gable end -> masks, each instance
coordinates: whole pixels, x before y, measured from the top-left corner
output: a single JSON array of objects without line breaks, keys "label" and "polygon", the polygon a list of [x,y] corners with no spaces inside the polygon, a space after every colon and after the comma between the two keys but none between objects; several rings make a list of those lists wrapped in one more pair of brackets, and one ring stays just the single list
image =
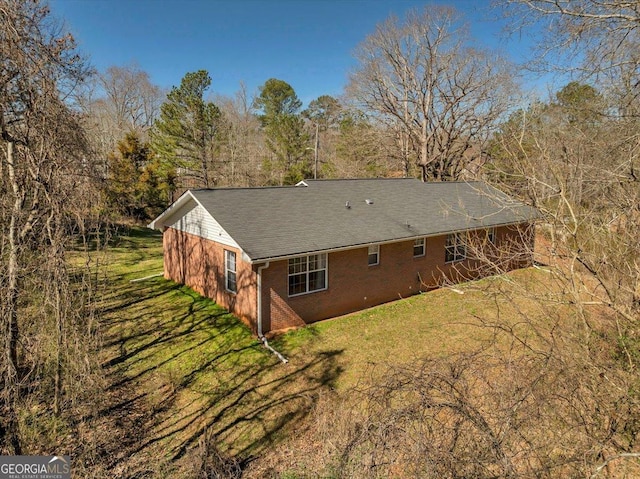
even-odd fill
[{"label": "gable end", "polygon": [[200,203],[190,192],[187,192],[167,210],[150,224],[149,227],[163,231],[164,229],[169,228],[184,232],[213,241],[228,246],[236,248],[242,251],[241,247],[210,213]]}]

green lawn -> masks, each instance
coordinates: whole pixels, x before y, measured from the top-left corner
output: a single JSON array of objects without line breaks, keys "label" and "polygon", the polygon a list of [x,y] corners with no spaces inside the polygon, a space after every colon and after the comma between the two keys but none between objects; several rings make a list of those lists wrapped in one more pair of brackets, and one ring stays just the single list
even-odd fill
[{"label": "green lawn", "polygon": [[489,314],[496,307],[488,297],[468,285],[459,287],[463,294],[447,289],[430,292],[286,333],[271,342],[291,361],[285,365],[263,347],[241,322],[210,300],[199,296],[188,288],[158,277],[136,282],[130,281],[163,271],[161,235],[145,229],[133,229],[128,236],[121,236],[109,250],[101,307],[101,323],[104,331],[103,364],[109,378],[111,403],[106,417],[120,421],[126,434],[121,446],[119,468],[129,474],[139,471],[151,456],[167,476],[171,476],[172,465],[182,465],[205,430],[215,434],[223,450],[245,457],[263,452],[267,446],[290,432],[310,410],[318,394],[329,388],[345,394],[378,364],[399,363],[473,348],[490,336],[490,331],[470,325],[475,314]]}]

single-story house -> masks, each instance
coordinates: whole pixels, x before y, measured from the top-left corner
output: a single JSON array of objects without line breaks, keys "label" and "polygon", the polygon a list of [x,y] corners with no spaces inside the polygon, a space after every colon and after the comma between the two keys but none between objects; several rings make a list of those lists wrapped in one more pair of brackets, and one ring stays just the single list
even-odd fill
[{"label": "single-story house", "polygon": [[209,189],[189,190],[148,226],[163,231],[165,277],[188,286],[219,303],[242,319],[260,336],[267,332],[305,324],[359,310],[437,287],[448,282],[474,278],[532,264],[533,226],[537,211],[482,182],[450,182],[424,183],[415,179],[346,179],[341,180],[306,180],[295,186]]}]

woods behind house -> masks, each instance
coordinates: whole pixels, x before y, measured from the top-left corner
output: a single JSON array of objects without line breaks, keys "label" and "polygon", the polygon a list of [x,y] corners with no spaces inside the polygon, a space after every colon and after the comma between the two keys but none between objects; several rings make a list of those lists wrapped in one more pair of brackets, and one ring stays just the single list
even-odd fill
[{"label": "woods behind house", "polygon": [[275,477],[316,477],[307,473],[315,469],[334,477],[629,477],[638,471],[640,419],[638,390],[640,299],[640,103],[639,2],[516,0],[498,2],[495,13],[505,15],[515,35],[541,24],[549,35],[541,39],[529,71],[565,73],[568,82],[548,96],[531,99],[531,93],[517,89],[516,65],[472,39],[460,13],[445,7],[423,9],[380,23],[355,51],[357,63],[343,97],[322,95],[305,106],[285,79],[270,78],[254,93],[241,84],[233,97],[218,95],[209,71],[185,72],[180,84],[165,92],[135,64],[94,71],[44,2],[0,0],[0,296],[2,343],[0,386],[0,453],[18,455],[70,450],[88,477],[105,466],[82,428],[106,411],[101,398],[112,384],[102,365],[102,302],[111,285],[104,281],[109,242],[120,223],[132,224],[153,218],[188,188],[294,184],[304,178],[407,176],[432,181],[483,179],[539,210],[536,260],[544,266],[546,280],[513,281],[508,278],[473,285],[496,304],[492,314],[470,314],[469,326],[491,332],[491,339],[480,348],[444,357],[422,357],[410,364],[389,362],[385,371],[363,380],[361,389],[321,394],[295,434],[271,439],[301,449],[310,443],[321,444],[293,466],[278,455],[247,467],[246,457],[221,454],[234,449],[204,432],[200,474],[270,474]]}]

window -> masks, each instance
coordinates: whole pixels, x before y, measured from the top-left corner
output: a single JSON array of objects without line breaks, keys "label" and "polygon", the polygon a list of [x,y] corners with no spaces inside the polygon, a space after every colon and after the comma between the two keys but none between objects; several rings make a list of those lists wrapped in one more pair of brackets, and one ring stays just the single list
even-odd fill
[{"label": "window", "polygon": [[495,228],[491,228],[487,229],[487,239],[488,243],[493,244],[495,245],[496,235],[495,236],[496,233]]},{"label": "window", "polygon": [[379,245],[372,245],[368,247],[368,264],[369,266],[378,265],[379,263]]},{"label": "window", "polygon": [[288,268],[288,282],[289,296],[293,296],[323,290],[327,288],[327,254],[312,255],[299,257],[289,259]]},{"label": "window", "polygon": [[226,290],[235,293],[237,292],[237,286],[236,263],[236,253],[232,251],[225,250],[225,286]]},{"label": "window", "polygon": [[447,236],[445,248],[445,262],[449,263],[450,262],[460,261],[466,259],[466,247],[464,239],[464,235],[461,233],[454,233]]},{"label": "window", "polygon": [[424,256],[425,254],[425,238],[419,238],[414,241],[413,250],[413,256],[416,257]]}]

